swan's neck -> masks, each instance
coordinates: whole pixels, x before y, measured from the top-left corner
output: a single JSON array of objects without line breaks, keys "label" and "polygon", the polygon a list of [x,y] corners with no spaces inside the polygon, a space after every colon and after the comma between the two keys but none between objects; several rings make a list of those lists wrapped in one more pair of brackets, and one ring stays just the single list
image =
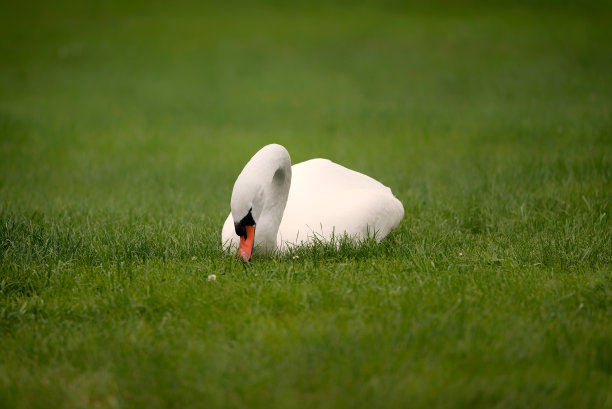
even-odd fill
[{"label": "swan's neck", "polygon": [[290,186],[291,176],[291,167],[282,166],[276,168],[268,184],[264,189],[263,199],[263,208],[256,227],[255,246],[258,251],[269,252],[275,249],[277,244],[277,235],[286,205]]},{"label": "swan's neck", "polygon": [[251,209],[256,225],[254,247],[255,251],[268,253],[276,249],[278,231],[283,215],[287,201],[291,182],[291,164],[290,157],[285,148],[279,145],[268,145],[255,154],[247,164],[235,183],[232,195],[232,213],[235,221],[239,221]]}]

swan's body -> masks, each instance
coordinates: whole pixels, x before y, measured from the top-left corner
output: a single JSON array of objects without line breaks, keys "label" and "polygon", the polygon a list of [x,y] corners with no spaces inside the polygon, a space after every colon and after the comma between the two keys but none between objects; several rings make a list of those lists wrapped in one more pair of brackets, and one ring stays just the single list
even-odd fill
[{"label": "swan's body", "polygon": [[381,240],[399,224],[404,214],[403,206],[387,187],[370,177],[337,164],[325,159],[313,159],[291,166],[289,154],[284,147],[274,144],[265,146],[249,161],[236,181],[232,194],[230,214],[225,222],[222,232],[222,243],[224,248],[237,247],[244,229],[240,226],[254,225],[254,250],[265,253],[295,245],[311,243],[314,239],[327,240],[347,234],[351,238],[359,240],[371,237]]}]

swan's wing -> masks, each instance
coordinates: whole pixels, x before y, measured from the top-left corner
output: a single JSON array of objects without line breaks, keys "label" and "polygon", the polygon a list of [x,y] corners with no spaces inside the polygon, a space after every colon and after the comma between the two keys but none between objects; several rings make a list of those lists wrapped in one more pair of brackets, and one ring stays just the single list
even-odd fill
[{"label": "swan's wing", "polygon": [[394,197],[390,189],[374,179],[368,176],[323,159],[314,159],[293,166],[291,188],[277,239],[279,246],[285,247],[287,243],[291,244],[310,243],[316,237],[327,240],[334,236],[338,237],[345,233],[359,240],[373,235],[379,240],[383,238],[399,224],[405,212],[400,201]]}]

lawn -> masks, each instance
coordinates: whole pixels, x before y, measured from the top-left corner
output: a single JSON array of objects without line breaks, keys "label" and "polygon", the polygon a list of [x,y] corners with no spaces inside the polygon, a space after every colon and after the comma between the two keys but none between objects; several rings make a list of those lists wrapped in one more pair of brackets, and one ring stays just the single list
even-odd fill
[{"label": "lawn", "polygon": [[[612,6],[605,2],[434,2],[313,2],[308,5],[227,1],[216,5],[194,2],[18,2],[0,8],[0,408],[35,408],[612,408],[612,51]],[[306,247],[270,258],[256,257],[247,266],[221,250],[220,235],[235,178],[251,156],[266,143],[282,143],[297,162],[321,156],[367,174],[390,186],[406,209],[400,227],[379,244]]]}]

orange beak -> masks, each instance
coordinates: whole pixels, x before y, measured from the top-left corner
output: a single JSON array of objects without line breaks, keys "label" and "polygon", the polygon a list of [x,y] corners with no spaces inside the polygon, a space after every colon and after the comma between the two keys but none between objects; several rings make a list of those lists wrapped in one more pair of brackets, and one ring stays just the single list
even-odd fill
[{"label": "orange beak", "polygon": [[253,248],[255,231],[255,226],[245,226],[246,233],[246,237],[244,236],[240,236],[240,241],[238,251],[238,256],[240,256],[244,262],[250,261]]}]

